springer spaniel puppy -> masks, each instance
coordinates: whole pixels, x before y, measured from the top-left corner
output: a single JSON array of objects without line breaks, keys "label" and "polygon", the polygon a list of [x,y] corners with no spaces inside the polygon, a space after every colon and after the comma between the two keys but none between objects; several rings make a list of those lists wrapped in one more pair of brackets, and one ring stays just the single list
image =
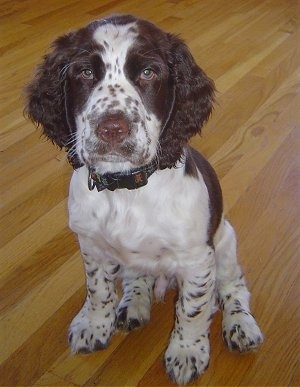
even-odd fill
[{"label": "springer spaniel puppy", "polygon": [[[162,297],[169,282],[175,280],[178,286],[175,323],[164,358],[166,370],[171,379],[179,384],[191,382],[206,370],[209,362],[209,334],[211,319],[218,303],[223,313],[222,327],[224,340],[229,349],[244,352],[257,348],[264,338],[249,308],[249,294],[243,274],[237,262],[235,233],[229,222],[224,218],[220,185],[212,167],[199,153],[188,145],[188,140],[198,133],[211,114],[214,100],[214,84],[196,64],[185,44],[176,36],[164,32],[149,22],[127,15],[115,15],[95,22],[83,28],[60,37],[53,43],[53,51],[45,56],[27,90],[27,114],[55,144],[67,150],[68,158],[74,169],[70,185],[69,206],[70,227],[78,236],[86,273],[87,295],[84,305],[69,327],[69,342],[73,353],[81,352],[86,353],[106,348],[114,331],[119,328],[131,331],[149,321],[151,304],[154,295]],[[116,278],[122,278],[123,296],[119,302],[115,286]]]}]

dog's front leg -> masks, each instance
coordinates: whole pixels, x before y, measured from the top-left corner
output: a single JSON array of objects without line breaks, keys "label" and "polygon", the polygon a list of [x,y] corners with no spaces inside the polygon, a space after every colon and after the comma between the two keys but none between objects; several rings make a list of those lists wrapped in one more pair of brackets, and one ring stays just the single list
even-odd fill
[{"label": "dog's front leg", "polygon": [[219,227],[216,249],[217,289],[220,306],[223,313],[223,319],[222,323],[223,333],[223,338],[229,349],[241,352],[245,352],[257,349],[263,341],[263,336],[257,323],[251,312],[249,304],[250,293],[248,290],[244,276],[237,260],[236,249],[236,239],[234,230],[228,221],[226,221]]},{"label": "dog's front leg", "polygon": [[170,342],[165,355],[165,364],[167,372],[172,380],[179,384],[185,384],[191,382],[204,372],[208,365],[210,348],[209,341],[209,332],[212,314],[215,306],[215,267],[212,260],[205,271],[200,267],[193,267],[186,270],[184,274],[178,277],[179,293],[179,297],[176,306],[176,317],[175,326],[172,332]]},{"label": "dog's front leg", "polygon": [[95,248],[84,240],[80,240],[81,249],[86,273],[87,295],[84,305],[80,311],[73,320],[69,329],[69,341],[72,353],[87,353],[105,348],[109,344],[110,338],[115,329],[116,309],[118,299],[115,287],[114,281],[120,269],[120,265],[116,263],[103,261],[97,255]]}]

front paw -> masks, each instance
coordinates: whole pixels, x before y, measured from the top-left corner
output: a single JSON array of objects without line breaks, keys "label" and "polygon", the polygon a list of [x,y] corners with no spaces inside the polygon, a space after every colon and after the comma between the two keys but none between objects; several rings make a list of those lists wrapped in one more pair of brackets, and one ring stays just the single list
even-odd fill
[{"label": "front paw", "polygon": [[68,338],[72,353],[89,353],[95,351],[104,349],[108,346],[111,336],[114,331],[115,327],[115,317],[111,318],[108,316],[105,317],[97,316],[81,311],[73,320],[69,328]]},{"label": "front paw", "polygon": [[244,311],[232,313],[227,313],[224,315],[222,324],[223,330],[223,338],[230,351],[246,352],[257,349],[263,341],[263,336],[258,325],[255,320],[251,313]]},{"label": "front paw", "polygon": [[208,337],[203,335],[201,338],[194,341],[186,341],[182,340],[182,337],[173,337],[171,340],[165,355],[164,359],[166,370],[172,381],[178,384],[186,384],[191,382],[198,378],[207,368],[209,364],[209,353],[210,349]]},{"label": "front paw", "polygon": [[126,302],[121,301],[119,306],[117,310],[117,316],[116,325],[118,329],[130,331],[134,329],[138,328],[144,325],[149,322],[150,318],[150,309],[151,305],[149,299],[145,297],[139,296],[141,297],[136,297],[130,301]]}]

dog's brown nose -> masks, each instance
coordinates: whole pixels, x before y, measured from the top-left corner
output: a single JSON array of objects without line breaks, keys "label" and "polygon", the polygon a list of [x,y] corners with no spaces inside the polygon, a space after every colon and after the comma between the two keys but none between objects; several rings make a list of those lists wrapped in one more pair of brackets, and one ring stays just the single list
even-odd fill
[{"label": "dog's brown nose", "polygon": [[122,117],[116,116],[114,117],[108,117],[102,120],[98,125],[97,130],[97,134],[100,139],[110,144],[110,145],[114,145],[123,141],[129,133],[130,130],[128,122]]}]

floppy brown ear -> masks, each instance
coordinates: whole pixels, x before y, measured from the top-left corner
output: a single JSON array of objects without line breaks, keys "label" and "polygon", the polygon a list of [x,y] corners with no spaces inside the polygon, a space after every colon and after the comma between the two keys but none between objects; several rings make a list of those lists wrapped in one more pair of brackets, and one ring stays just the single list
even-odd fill
[{"label": "floppy brown ear", "polygon": [[171,42],[171,55],[169,60],[169,64],[174,90],[174,99],[172,111],[168,122],[162,134],[160,142],[162,153],[160,157],[162,167],[171,167],[179,160],[182,154],[182,148],[192,136],[200,132],[203,125],[208,119],[212,111],[214,100],[214,94],[215,88],[213,82],[195,62],[187,46],[179,39],[173,35],[169,35]]},{"label": "floppy brown ear", "polygon": [[45,56],[42,62],[37,68],[33,79],[26,89],[26,95],[27,103],[25,108],[25,112],[28,116],[37,126],[41,126],[45,135],[51,139],[56,144],[60,147],[65,147],[68,142],[70,134],[70,130],[67,120],[65,103],[66,104],[65,94],[66,82],[65,69],[68,63],[67,53],[62,50],[58,39],[53,45],[54,49],[51,53]]},{"label": "floppy brown ear", "polygon": [[[69,65],[72,60],[72,45],[71,43],[73,32],[57,39],[52,45],[53,51],[45,56],[37,68],[34,76],[31,82],[25,89],[26,104],[24,113],[33,121],[35,125],[42,128],[44,134],[54,143],[68,152],[74,144],[74,139],[71,138],[75,128],[72,115],[68,111],[67,88],[68,90],[67,70]],[[80,166],[78,156],[73,152],[69,152],[69,161],[75,169]]]}]

